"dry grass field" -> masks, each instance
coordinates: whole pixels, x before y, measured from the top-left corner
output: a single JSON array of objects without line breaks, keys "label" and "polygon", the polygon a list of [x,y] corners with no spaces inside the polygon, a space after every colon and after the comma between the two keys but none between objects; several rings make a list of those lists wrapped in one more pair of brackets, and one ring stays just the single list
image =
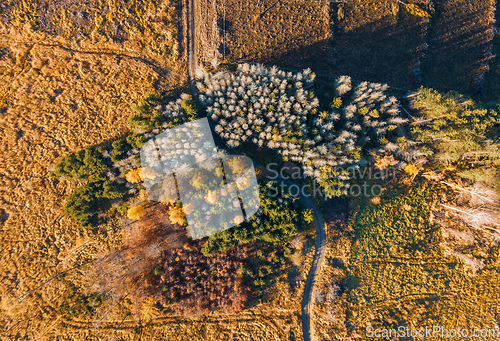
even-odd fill
[{"label": "dry grass field", "polygon": [[436,13],[429,29],[429,48],[423,69],[424,81],[425,85],[441,90],[455,90],[465,93],[479,93],[482,89],[489,62],[492,57],[492,48],[494,33],[495,10],[496,0],[471,1],[467,0],[434,0]]},{"label": "dry grass field", "polygon": [[[132,22],[127,24],[125,4],[96,2],[91,4],[76,1],[38,2],[22,0],[1,5],[0,40],[0,116],[0,210],[1,214],[0,231],[1,258],[0,262],[1,336],[8,328],[17,325],[2,337],[6,340],[15,336],[36,339],[58,326],[61,306],[70,286],[81,287],[81,292],[85,292],[84,267],[69,272],[64,279],[56,279],[18,304],[16,299],[58,273],[93,259],[98,251],[109,247],[120,240],[119,221],[111,220],[95,235],[89,234],[63,213],[62,206],[65,197],[76,187],[77,183],[49,178],[49,171],[59,156],[115,138],[129,131],[126,119],[130,112],[130,106],[147,92],[157,89],[167,92],[185,79],[179,57],[174,4],[167,1],[149,2],[133,1],[128,4],[143,15],[134,17],[145,23],[143,28]],[[110,39],[108,30],[114,25],[121,25],[127,34],[121,41]],[[166,35],[161,44],[151,41],[151,31]],[[171,11],[171,18],[163,17]],[[155,24],[151,19],[158,18]]]},{"label": "dry grass field", "polygon": [[216,1],[217,26],[218,40],[220,44],[218,48],[222,58],[224,54],[224,43],[226,48],[225,55],[228,60],[243,60],[270,63],[278,62],[282,65],[297,67],[313,67],[320,70],[318,63],[323,62],[330,37],[329,4],[325,3],[301,1],[278,1],[268,0],[247,2],[239,0]]},{"label": "dry grass field", "polygon": [[[300,306],[304,282],[311,253],[300,261],[300,283],[292,293],[286,272],[275,280],[266,295],[272,304],[250,303],[250,308],[235,316],[229,316],[217,311],[205,318],[162,317],[137,321],[129,315],[130,302],[103,301],[92,306],[92,312],[71,316],[62,308],[75,305],[79,297],[90,297],[93,288],[88,265],[103,251],[121,245],[123,218],[111,217],[96,230],[88,232],[63,213],[64,199],[79,185],[74,181],[50,178],[49,173],[59,157],[91,145],[97,145],[124,135],[131,130],[127,122],[131,105],[149,92],[168,94],[182,86],[187,79],[180,32],[183,28],[179,4],[161,0],[152,2],[136,1],[121,2],[31,1],[12,1],[12,6],[0,5],[0,76],[2,81],[0,87],[0,175],[0,272],[2,276],[0,287],[0,339],[59,340],[107,340],[112,334],[116,339],[209,340],[302,340]],[[47,284],[29,295],[24,295],[49,280]],[[67,270],[63,275],[52,277]]]},{"label": "dry grass field", "polygon": [[[403,7],[392,0],[375,1],[355,0],[338,6],[332,18],[335,30],[331,45],[334,50],[334,63],[332,67],[334,74],[347,74],[357,79],[386,83],[395,86],[410,88],[417,86],[420,81],[420,62],[425,51],[426,36],[429,19],[410,15]],[[424,0],[416,2],[424,8],[429,1]]]}]

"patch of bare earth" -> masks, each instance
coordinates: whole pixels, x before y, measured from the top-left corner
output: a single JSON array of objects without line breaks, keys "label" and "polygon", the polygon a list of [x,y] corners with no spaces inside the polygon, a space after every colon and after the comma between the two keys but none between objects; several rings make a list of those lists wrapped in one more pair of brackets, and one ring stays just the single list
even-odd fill
[{"label": "patch of bare earth", "polygon": [[464,93],[477,93],[481,91],[485,75],[488,70],[488,62],[492,58],[491,53],[494,34],[493,25],[495,18],[495,0],[437,0],[433,2],[437,12],[432,19],[429,38],[429,49],[424,66],[424,83],[439,90],[457,90]]},{"label": "patch of bare earth", "polygon": [[324,58],[330,37],[330,28],[329,3],[324,3],[304,1],[279,1],[271,0],[255,1],[227,0],[216,2],[217,28],[219,37],[218,42],[218,50],[221,56],[233,61],[251,61],[267,63],[276,63],[281,65],[299,68],[308,67],[320,69],[319,63],[324,63]]},{"label": "patch of bare earth", "polygon": [[[337,7],[337,12],[333,18],[335,29],[331,47],[335,50],[332,68],[336,74],[345,74],[359,80],[365,80],[384,83],[405,88],[415,88],[420,82],[420,62],[426,47],[426,36],[429,19],[410,15],[403,6],[392,0],[375,1],[353,0]],[[426,0],[420,3],[425,9]]]}]

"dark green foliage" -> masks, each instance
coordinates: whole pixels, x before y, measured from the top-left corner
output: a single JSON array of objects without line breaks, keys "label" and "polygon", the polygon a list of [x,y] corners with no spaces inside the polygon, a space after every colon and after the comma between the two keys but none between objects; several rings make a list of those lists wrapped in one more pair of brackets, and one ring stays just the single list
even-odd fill
[{"label": "dark green foliage", "polygon": [[125,158],[127,156],[127,152],[132,148],[125,138],[124,138],[117,140],[112,143],[112,161],[115,162]]},{"label": "dark green foliage", "polygon": [[138,113],[133,113],[135,114],[130,115],[127,120],[129,124],[133,127],[138,129],[145,130],[152,128],[152,125],[149,120],[142,115]]},{"label": "dark green foliage", "polygon": [[84,227],[93,227],[94,225],[92,219],[99,211],[103,200],[121,198],[123,195],[123,190],[114,182],[108,180],[103,172],[91,176],[84,184],[79,187],[70,195],[68,197],[64,206],[64,210],[67,215],[73,218]]},{"label": "dark green foliage", "polygon": [[132,107],[132,111],[138,114],[148,114],[153,107],[157,105],[162,102],[162,97],[153,93],[147,93],[143,99],[139,100],[139,102],[138,103],[133,105]]},{"label": "dark green foliage", "polygon": [[153,94],[147,94],[144,99],[142,99],[136,104],[132,106],[133,114],[128,117],[128,122],[133,127],[145,131],[154,128],[162,128],[163,124],[167,123],[169,128],[175,127],[183,123],[187,120],[191,121],[200,118],[199,110],[196,104],[193,100],[184,100],[180,103],[180,107],[176,102],[170,102],[167,106],[167,112],[161,112],[155,109],[160,104],[164,103],[165,99]]},{"label": "dark green foliage", "polygon": [[282,266],[290,264],[287,260],[289,252],[285,242],[272,244],[266,243],[259,243],[255,251],[251,253],[246,261],[246,264],[242,265],[239,270],[242,277],[253,289],[253,292],[260,296],[267,285],[269,285],[273,278],[277,276],[284,271],[290,271]]},{"label": "dark green foliage", "polygon": [[55,177],[62,176],[66,177],[68,179],[75,178],[81,178],[92,173],[95,173],[104,171],[109,168],[105,163],[100,153],[92,147],[88,147],[76,153],[72,153],[61,158],[55,166],[55,171],[50,175]]},{"label": "dark green foliage", "polygon": [[136,148],[138,149],[142,148],[145,142],[144,136],[134,133],[126,137],[127,144],[128,143],[132,148]]},{"label": "dark green foliage", "polygon": [[421,88],[412,99],[412,106],[423,114],[422,119],[415,122],[412,127],[411,132],[415,140],[424,143],[424,152],[439,160],[446,162],[453,162],[463,159],[473,160],[475,162],[480,162],[500,159],[500,148],[497,141],[500,124],[500,116],[496,111],[484,108],[472,100],[454,92],[443,94],[428,88]]},{"label": "dark green foliage", "polygon": [[234,246],[240,244],[244,244],[259,240],[273,244],[277,244],[283,241],[290,241],[296,234],[300,232],[301,227],[306,225],[303,220],[303,206],[297,201],[293,202],[288,195],[282,195],[277,188],[273,187],[271,182],[259,186],[260,194],[260,208],[263,214],[252,216],[245,222],[235,227],[210,236],[208,240],[202,249],[203,255],[210,256],[216,252],[225,252]]}]

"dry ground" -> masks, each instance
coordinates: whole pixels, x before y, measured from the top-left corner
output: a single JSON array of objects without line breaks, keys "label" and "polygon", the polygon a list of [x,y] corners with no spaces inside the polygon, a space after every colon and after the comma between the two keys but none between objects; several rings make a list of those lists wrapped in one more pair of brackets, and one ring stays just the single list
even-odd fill
[{"label": "dry ground", "polygon": [[[400,5],[393,0],[374,1],[354,0],[338,6],[332,18],[335,31],[331,46],[335,50],[332,68],[335,74],[347,74],[358,80],[366,80],[383,83],[406,88],[412,88],[418,85],[420,81],[420,64],[425,48],[427,29],[429,19],[412,16]],[[424,9],[427,1],[420,1],[418,2]]]},{"label": "dry ground", "polygon": [[[215,2],[217,19],[206,25],[212,29],[215,24],[218,28],[212,32],[217,38],[219,55],[230,60],[243,60],[267,63],[274,63],[278,62],[282,65],[297,67],[314,67],[319,69],[318,62],[322,62],[324,53],[328,47],[327,43],[330,37],[329,4],[325,3],[301,1],[281,1],[269,0],[255,1],[228,0]],[[207,13],[210,2],[202,1],[200,12]],[[206,48],[206,44],[201,49]]]},{"label": "dry ground", "polygon": [[436,12],[429,30],[429,50],[423,67],[424,81],[425,85],[440,90],[456,90],[466,93],[477,93],[482,90],[485,74],[488,70],[488,63],[492,57],[491,53],[494,34],[493,26],[495,18],[495,0],[434,0]]}]

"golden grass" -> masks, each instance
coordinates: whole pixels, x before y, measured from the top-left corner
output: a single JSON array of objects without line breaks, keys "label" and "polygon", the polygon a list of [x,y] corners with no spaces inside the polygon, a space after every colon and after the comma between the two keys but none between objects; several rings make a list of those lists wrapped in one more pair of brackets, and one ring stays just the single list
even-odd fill
[{"label": "golden grass", "polygon": [[[84,294],[88,285],[84,267],[68,272],[64,278],[56,278],[18,304],[17,299],[59,272],[90,261],[96,257],[97,252],[121,243],[120,219],[113,218],[103,225],[96,235],[90,234],[65,215],[62,209],[65,197],[79,184],[67,180],[49,178],[49,172],[59,156],[118,137],[130,131],[126,119],[131,112],[129,107],[148,92],[156,91],[167,92],[177,87],[185,81],[184,71],[185,65],[179,58],[174,2],[166,1],[131,1],[124,5],[119,2],[99,2],[93,7],[84,2],[77,5],[68,1],[46,3],[41,1],[23,0],[12,2],[2,14],[9,22],[0,22],[0,203],[0,273],[3,279],[0,285],[0,335],[15,324],[21,322],[2,338],[8,339],[26,334],[31,339],[50,338],[67,316],[61,316],[60,307],[71,286]],[[120,41],[109,36],[115,25],[121,25],[125,33]],[[88,22],[78,21],[76,15],[85,9]]]}]

